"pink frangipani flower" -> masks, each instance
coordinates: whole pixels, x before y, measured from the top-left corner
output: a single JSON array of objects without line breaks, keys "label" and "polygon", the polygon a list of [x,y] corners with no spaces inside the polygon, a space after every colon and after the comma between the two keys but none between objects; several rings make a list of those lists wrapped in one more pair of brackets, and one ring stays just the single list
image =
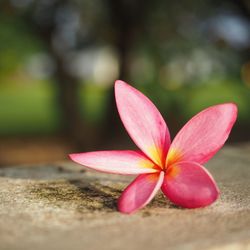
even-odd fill
[{"label": "pink frangipani flower", "polygon": [[237,117],[237,108],[235,104],[231,103],[227,103],[213,106],[206,109],[194,116],[179,132],[171,143],[169,131],[165,122],[160,113],[151,101],[139,91],[122,81],[119,80],[115,82],[115,95],[118,111],[122,121],[127,131],[132,139],[141,151],[133,151],[129,150],[119,151],[101,151],[71,154],[70,158],[74,161],[87,167],[98,171],[126,175],[139,175],[135,179],[123,192],[118,201],[118,211],[125,213],[132,213],[145,206],[152,200],[156,193],[160,188],[167,198],[176,205],[187,208],[195,208],[207,206],[214,202],[219,197],[219,190],[213,178],[210,174],[202,165],[215,155],[217,151],[221,148],[227,139],[234,123]]}]

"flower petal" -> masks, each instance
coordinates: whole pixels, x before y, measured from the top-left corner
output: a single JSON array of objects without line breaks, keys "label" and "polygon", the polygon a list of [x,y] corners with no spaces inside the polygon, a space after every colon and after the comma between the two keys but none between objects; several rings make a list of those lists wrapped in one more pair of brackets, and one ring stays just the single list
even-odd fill
[{"label": "flower petal", "polygon": [[214,180],[207,170],[204,167],[197,163],[191,162],[179,162],[169,167],[165,176],[163,184],[161,188],[163,192],[174,204],[187,208],[194,208],[203,207],[208,205],[212,203],[217,199],[219,195],[219,191],[217,186]]},{"label": "flower petal", "polygon": [[123,192],[118,201],[118,209],[120,212],[129,214],[132,213],[145,206],[152,200],[156,193],[160,188],[162,184],[164,177],[164,173],[162,170],[160,173],[139,175]]},{"label": "flower petal", "polygon": [[165,163],[166,156],[170,143],[170,137],[168,129],[165,122],[160,113],[151,101],[139,91],[122,81],[118,80],[115,84],[115,96],[119,114],[124,125],[126,129],[130,136],[138,147],[151,159],[157,164],[161,166]]},{"label": "flower petal", "polygon": [[203,164],[209,160],[223,145],[227,139],[234,124],[236,120],[237,116],[237,106],[231,103],[227,103],[210,107],[206,109],[199,113],[190,120],[179,132],[174,139],[169,150],[167,158],[168,165],[175,162],[180,161],[193,161],[198,163]]},{"label": "flower petal", "polygon": [[132,151],[128,150],[122,151],[100,151],[83,153],[71,154],[69,156],[72,160],[80,164],[98,171],[110,173],[129,175],[137,174],[150,173],[160,171],[154,168],[155,164],[151,161],[141,152]]}]

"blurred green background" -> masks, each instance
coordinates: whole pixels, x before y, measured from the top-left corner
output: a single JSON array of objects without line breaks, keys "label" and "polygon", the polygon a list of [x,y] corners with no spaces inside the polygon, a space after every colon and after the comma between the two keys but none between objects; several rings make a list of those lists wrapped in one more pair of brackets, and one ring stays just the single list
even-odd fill
[{"label": "blurred green background", "polygon": [[248,0],[230,1],[191,0],[171,1],[157,0],[153,1],[111,0],[1,0],[0,5],[0,165],[24,163],[46,162],[64,159],[69,152],[116,148],[133,147],[118,118],[113,95],[113,84],[116,79],[125,80],[142,91],[152,99],[164,116],[173,136],[190,117],[207,106],[224,102],[236,102],[239,108],[239,117],[229,142],[242,142],[250,140],[250,5]]}]

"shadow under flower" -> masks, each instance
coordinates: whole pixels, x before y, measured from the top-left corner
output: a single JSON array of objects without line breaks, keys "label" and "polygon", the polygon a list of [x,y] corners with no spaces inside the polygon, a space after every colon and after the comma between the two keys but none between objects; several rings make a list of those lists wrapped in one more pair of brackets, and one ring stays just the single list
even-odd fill
[{"label": "shadow under flower", "polygon": [[[102,212],[106,213],[113,212],[117,211],[117,201],[123,190],[126,185],[124,182],[106,182],[90,181],[75,179],[71,180],[60,180],[45,182],[39,182],[32,185],[29,189],[29,195],[32,200],[38,200],[43,202],[44,206],[52,206],[75,211],[81,214],[88,214],[92,212]],[[159,193],[142,211],[147,214],[151,214],[156,209],[162,208],[169,209],[174,209],[179,208],[166,199],[162,193]]]},{"label": "shadow under flower", "polygon": [[44,206],[52,206],[66,209],[73,210],[80,213],[87,213],[95,211],[110,212],[116,211],[116,203],[121,191],[124,184],[120,183],[113,185],[104,185],[97,182],[91,182],[83,180],[58,180],[54,181],[33,183],[28,188],[27,192],[29,197],[28,198],[33,201],[38,200],[43,202]]},{"label": "shadow under flower", "polygon": [[[116,211],[117,211],[117,205],[116,207],[117,200],[119,197],[121,193],[122,187],[122,183],[115,184],[111,185],[104,185],[97,182],[91,183],[86,184],[85,182],[78,180],[73,180],[69,182],[76,187],[80,193],[82,197],[86,202],[82,205],[86,208],[90,209],[91,210],[102,210],[107,212]],[[81,210],[82,206],[81,205],[77,208]]]}]

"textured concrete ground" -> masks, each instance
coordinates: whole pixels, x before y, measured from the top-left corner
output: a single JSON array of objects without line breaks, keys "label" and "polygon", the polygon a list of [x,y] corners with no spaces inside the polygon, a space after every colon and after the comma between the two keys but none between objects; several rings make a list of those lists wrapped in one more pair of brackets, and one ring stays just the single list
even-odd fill
[{"label": "textured concrete ground", "polygon": [[81,167],[68,162],[36,166],[21,166],[0,168],[0,249],[25,249],[29,250],[52,249],[99,249],[107,250],[118,249],[142,250],[152,249],[156,250],[171,249],[250,249],[250,145],[238,145],[234,147],[226,147],[212,160],[206,165],[215,178],[221,190],[221,198],[213,205],[206,208],[190,210],[176,207],[166,200],[162,194],[158,195],[153,202],[144,209],[133,215],[122,215],[116,211],[116,200],[122,190],[129,182],[131,178],[120,176],[102,174],[88,171],[83,171]]}]

